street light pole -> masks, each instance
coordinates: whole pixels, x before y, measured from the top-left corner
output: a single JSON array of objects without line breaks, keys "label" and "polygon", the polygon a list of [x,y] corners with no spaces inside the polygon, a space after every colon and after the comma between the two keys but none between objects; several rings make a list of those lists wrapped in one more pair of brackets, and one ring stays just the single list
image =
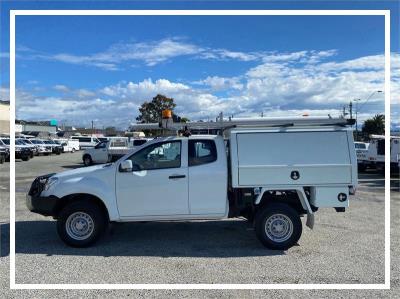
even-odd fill
[{"label": "street light pole", "polygon": [[[356,140],[358,137],[358,113],[361,108],[370,100],[375,93],[382,93],[382,90],[375,90],[377,91],[373,91],[367,98],[363,104],[359,107],[358,106],[358,102],[362,100],[360,99],[354,99],[352,100],[356,103],[355,110],[355,117],[356,135]],[[352,106],[352,102],[350,102],[351,107]]]},{"label": "street light pole", "polygon": [[356,138],[358,141],[358,102],[362,100],[360,99],[355,99],[353,100],[355,103],[355,120],[356,134]]}]

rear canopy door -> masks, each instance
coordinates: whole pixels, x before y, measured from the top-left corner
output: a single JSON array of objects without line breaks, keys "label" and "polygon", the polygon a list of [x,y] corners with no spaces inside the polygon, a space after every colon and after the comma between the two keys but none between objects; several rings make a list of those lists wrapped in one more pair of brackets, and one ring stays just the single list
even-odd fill
[{"label": "rear canopy door", "polygon": [[352,179],[352,169],[347,135],[346,131],[305,131],[300,132],[271,132],[237,133],[238,174],[239,186],[251,186],[277,184],[303,185],[330,184],[350,184]]}]

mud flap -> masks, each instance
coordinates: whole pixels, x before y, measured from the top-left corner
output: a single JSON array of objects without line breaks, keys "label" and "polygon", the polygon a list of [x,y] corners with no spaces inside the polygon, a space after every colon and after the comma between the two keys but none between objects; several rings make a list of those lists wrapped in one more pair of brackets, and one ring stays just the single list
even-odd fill
[{"label": "mud flap", "polygon": [[312,213],[307,213],[307,217],[306,226],[310,228],[311,229],[313,229],[314,225],[314,214]]}]

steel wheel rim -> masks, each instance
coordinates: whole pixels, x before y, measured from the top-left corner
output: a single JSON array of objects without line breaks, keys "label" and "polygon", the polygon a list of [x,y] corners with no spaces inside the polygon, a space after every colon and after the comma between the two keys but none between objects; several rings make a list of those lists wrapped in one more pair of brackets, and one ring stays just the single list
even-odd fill
[{"label": "steel wheel rim", "polygon": [[75,212],[68,217],[65,225],[68,236],[76,240],[84,240],[90,237],[92,234],[94,230],[94,222],[91,216],[88,214],[84,212]]},{"label": "steel wheel rim", "polygon": [[270,239],[275,242],[279,242],[279,243],[287,241],[292,235],[293,233],[293,223],[289,217],[285,215],[281,214],[274,214],[267,218],[265,225],[265,232],[269,239]]}]

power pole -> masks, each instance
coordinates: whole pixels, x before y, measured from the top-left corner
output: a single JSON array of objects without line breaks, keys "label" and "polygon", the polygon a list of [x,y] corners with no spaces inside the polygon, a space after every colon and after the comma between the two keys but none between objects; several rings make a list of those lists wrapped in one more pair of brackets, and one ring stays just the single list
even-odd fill
[{"label": "power pole", "polygon": [[354,118],[353,117],[353,108],[352,110],[353,106],[352,101],[350,101],[349,106],[350,115],[350,119]]},{"label": "power pole", "polygon": [[92,129],[92,137],[94,134],[94,122],[92,119],[91,123]]}]

